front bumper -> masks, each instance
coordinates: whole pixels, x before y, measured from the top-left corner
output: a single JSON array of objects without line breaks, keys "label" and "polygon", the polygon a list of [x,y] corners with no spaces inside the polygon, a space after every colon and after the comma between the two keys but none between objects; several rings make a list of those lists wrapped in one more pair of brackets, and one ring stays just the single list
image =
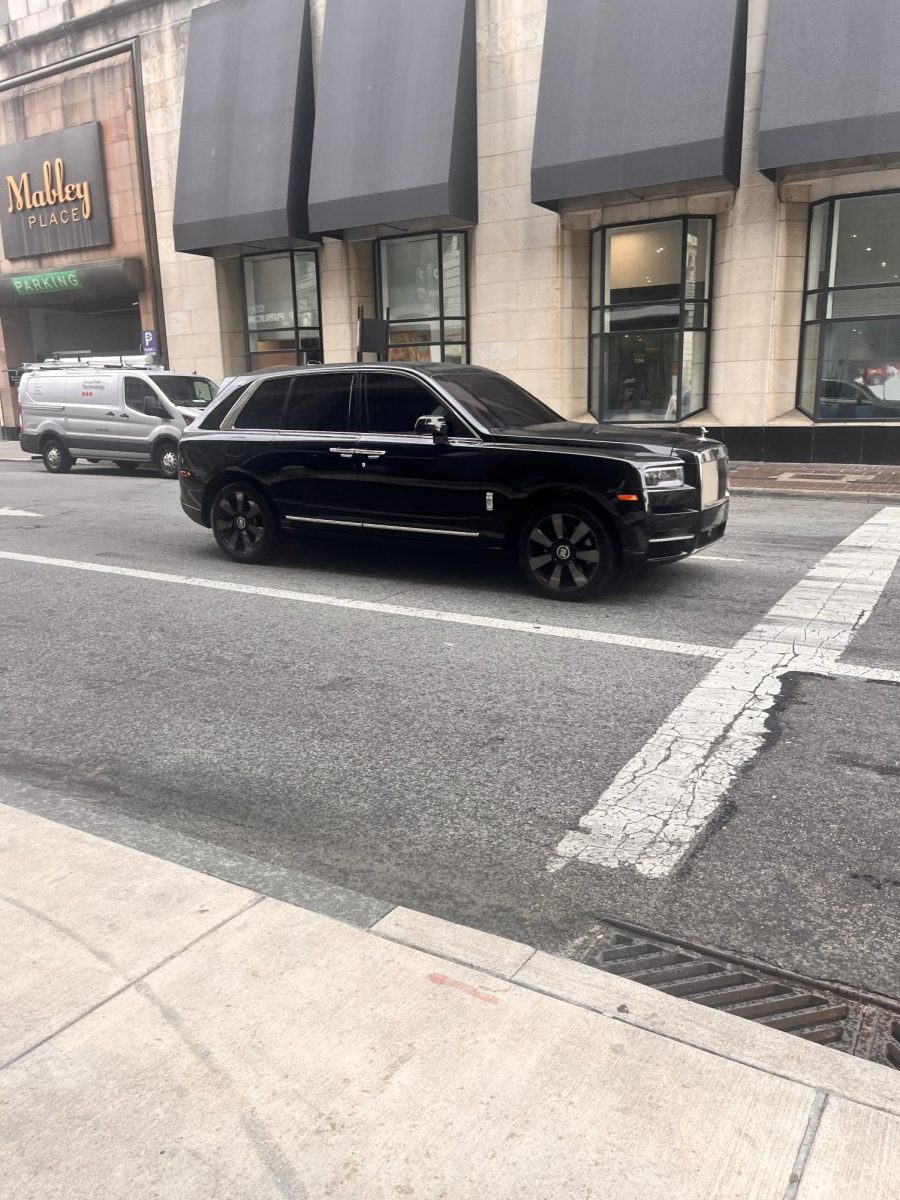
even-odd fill
[{"label": "front bumper", "polygon": [[726,498],[702,510],[693,509],[679,512],[649,513],[646,525],[646,542],[645,561],[651,562],[683,558],[705,548],[721,538],[725,532],[730,501]]}]

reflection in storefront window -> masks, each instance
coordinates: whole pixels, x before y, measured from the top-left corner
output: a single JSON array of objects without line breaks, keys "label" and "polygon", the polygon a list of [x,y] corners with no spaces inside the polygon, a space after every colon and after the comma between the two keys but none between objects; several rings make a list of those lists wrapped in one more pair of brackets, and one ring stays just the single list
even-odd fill
[{"label": "reflection in storefront window", "polygon": [[592,235],[589,406],[594,414],[610,421],[676,421],[706,406],[712,231],[711,218],[679,218],[671,220],[594,230]]},{"label": "reflection in storefront window", "polygon": [[447,232],[382,239],[375,245],[380,317],[389,319],[390,359],[395,360],[464,362],[468,360],[467,283],[466,273],[467,253],[465,232]]},{"label": "reflection in storefront window", "polygon": [[825,200],[812,207],[797,402],[799,408],[815,419],[844,421],[900,418],[900,192]]},{"label": "reflection in storefront window", "polygon": [[296,251],[248,256],[243,259],[248,364],[251,370],[284,365],[302,365],[323,359],[319,310],[316,251]]}]

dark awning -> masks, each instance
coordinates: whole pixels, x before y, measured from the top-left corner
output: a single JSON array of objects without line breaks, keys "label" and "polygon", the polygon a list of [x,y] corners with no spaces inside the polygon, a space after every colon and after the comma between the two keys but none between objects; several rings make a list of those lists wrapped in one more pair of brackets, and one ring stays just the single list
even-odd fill
[{"label": "dark awning", "polygon": [[475,33],[473,0],[328,0],[318,77],[317,110],[309,194],[310,230],[325,232],[418,220],[473,222],[477,219]]},{"label": "dark awning", "polygon": [[66,308],[95,307],[98,299],[109,303],[134,300],[144,287],[143,262],[138,258],[113,258],[87,262],[77,262],[69,266],[0,275],[0,306],[61,307]]},{"label": "dark awning", "polygon": [[308,0],[266,0],[265,5],[238,0],[220,0],[192,11],[174,206],[174,234],[176,250],[206,254],[214,250],[286,238],[308,238],[306,205],[314,111],[312,63]]},{"label": "dark awning", "polygon": [[900,10],[895,0],[772,0],[765,59],[758,159],[760,170],[770,175],[780,168],[900,152]]},{"label": "dark awning", "polygon": [[719,187],[739,184],[746,33],[746,0],[548,0],[531,174],[533,203],[553,209],[608,193],[703,181]]}]

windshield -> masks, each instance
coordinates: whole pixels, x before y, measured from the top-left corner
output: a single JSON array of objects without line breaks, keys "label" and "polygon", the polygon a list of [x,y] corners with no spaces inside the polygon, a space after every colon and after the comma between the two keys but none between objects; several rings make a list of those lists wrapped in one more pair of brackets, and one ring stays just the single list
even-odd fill
[{"label": "windshield", "polygon": [[560,416],[518,385],[501,375],[492,372],[472,371],[436,376],[441,385],[482,425],[490,430],[519,429],[561,421]]},{"label": "windshield", "polygon": [[177,406],[203,408],[210,403],[216,391],[215,385],[208,378],[192,375],[166,375],[154,374],[150,376],[158,388]]}]

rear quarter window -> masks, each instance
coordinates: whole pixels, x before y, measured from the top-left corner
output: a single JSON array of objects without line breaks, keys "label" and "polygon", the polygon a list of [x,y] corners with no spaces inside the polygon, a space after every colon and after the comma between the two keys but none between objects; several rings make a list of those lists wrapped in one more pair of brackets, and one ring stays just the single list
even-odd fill
[{"label": "rear quarter window", "polygon": [[211,404],[210,408],[199,423],[199,428],[210,430],[220,430],[225,417],[230,413],[235,404],[246,391],[252,381],[247,381],[230,388],[214,398]]}]

